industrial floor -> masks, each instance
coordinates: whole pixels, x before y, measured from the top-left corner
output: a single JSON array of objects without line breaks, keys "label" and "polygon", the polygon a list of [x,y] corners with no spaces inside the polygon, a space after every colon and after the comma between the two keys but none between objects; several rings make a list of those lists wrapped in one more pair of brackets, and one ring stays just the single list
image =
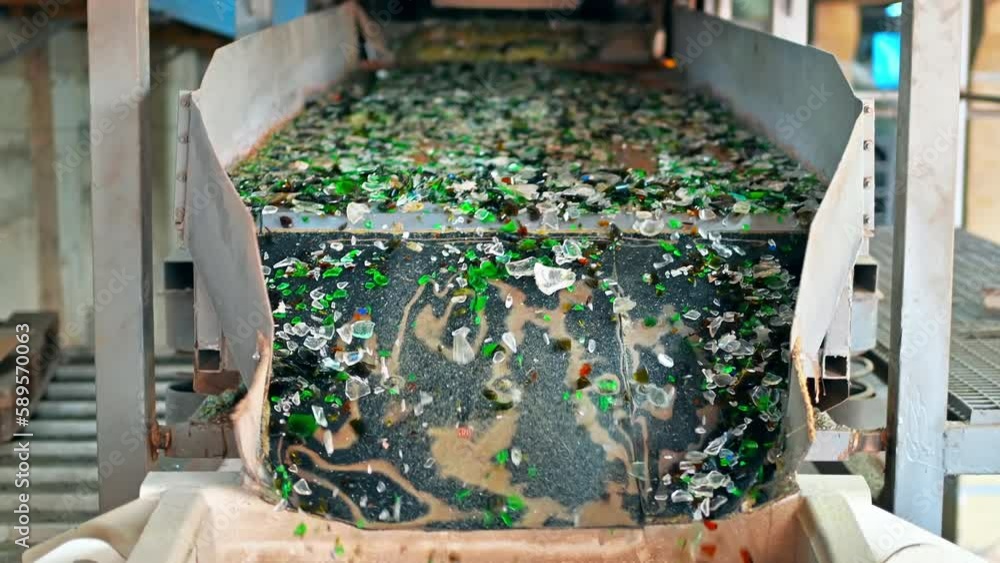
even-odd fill
[{"label": "industrial floor", "polygon": [[[95,366],[91,363],[68,363],[59,367],[43,398],[32,403],[34,417],[27,430],[35,434],[30,443],[31,459],[31,543],[36,544],[75,526],[98,513],[95,381]],[[13,545],[14,511],[18,494],[25,491],[12,488],[18,460],[14,456],[15,443],[0,444],[0,563],[20,561],[21,548]],[[190,377],[191,359],[171,359],[157,362],[156,373],[157,415],[162,418],[164,411],[163,394],[170,383]]]}]

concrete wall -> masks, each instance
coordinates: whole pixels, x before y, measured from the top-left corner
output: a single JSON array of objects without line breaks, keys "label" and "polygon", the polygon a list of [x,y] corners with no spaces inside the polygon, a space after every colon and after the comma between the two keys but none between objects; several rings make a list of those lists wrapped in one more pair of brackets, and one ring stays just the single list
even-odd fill
[{"label": "concrete wall", "polygon": [[[57,195],[57,212],[37,208],[33,185],[30,127],[31,90],[27,77],[28,57],[23,55],[0,66],[0,99],[4,102],[0,117],[0,286],[0,319],[15,311],[41,308],[40,279],[53,268],[58,270],[62,299],[60,315],[64,347],[91,348],[93,341],[93,304],[90,178],[88,65],[86,31],[81,25],[53,33],[47,42],[52,120],[52,137]],[[177,94],[179,90],[196,88],[209,56],[192,49],[153,42],[151,49],[152,88],[150,103],[153,193],[154,311],[157,351],[165,353],[165,335],[162,262],[176,247],[178,242],[172,225],[173,179]],[[46,261],[39,258],[39,223],[57,216],[58,256]],[[0,19],[0,38],[18,32],[19,22]]]},{"label": "concrete wall", "polygon": [[[25,75],[25,58],[19,57],[0,66],[0,98],[3,102],[0,112],[0,290],[0,317],[5,317],[13,310],[36,307],[39,301],[38,266],[38,231],[35,218],[35,203],[31,182],[32,178],[27,118],[29,111],[29,90]],[[0,21],[0,39],[17,32],[13,22]],[[0,41],[5,52],[9,41]]]}]

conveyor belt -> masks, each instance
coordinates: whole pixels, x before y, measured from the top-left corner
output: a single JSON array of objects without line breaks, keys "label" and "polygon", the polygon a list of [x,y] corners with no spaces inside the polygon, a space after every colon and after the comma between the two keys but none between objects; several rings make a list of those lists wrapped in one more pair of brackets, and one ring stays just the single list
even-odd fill
[{"label": "conveyor belt", "polygon": [[[992,315],[983,308],[982,291],[984,287],[1000,285],[1000,246],[959,229],[955,238],[951,363],[949,386],[949,409],[959,418],[974,424],[1000,423],[1000,315]],[[891,230],[880,230],[873,241],[871,253],[880,264],[879,289],[884,297],[879,307],[877,344],[874,354],[880,360],[888,364],[892,302],[892,249],[893,239]]]}]

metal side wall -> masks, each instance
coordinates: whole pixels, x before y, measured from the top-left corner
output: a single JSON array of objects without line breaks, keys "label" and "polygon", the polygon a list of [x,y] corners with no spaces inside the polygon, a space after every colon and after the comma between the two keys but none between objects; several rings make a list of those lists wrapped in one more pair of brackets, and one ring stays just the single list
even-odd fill
[{"label": "metal side wall", "polygon": [[179,138],[178,160],[184,159],[183,171],[179,174],[177,220],[214,313],[206,309],[204,313],[217,319],[235,363],[247,385],[251,383],[259,354],[256,337],[259,332],[269,340],[273,329],[262,276],[256,237],[256,227],[226,173],[226,167],[248,154],[260,138],[301,109],[308,95],[345,76],[356,64],[358,39],[354,5],[346,5],[254,34],[216,51],[199,89],[180,101],[189,119]]},{"label": "metal side wall", "polygon": [[[827,367],[823,348],[832,346],[840,350],[833,355],[848,354],[854,267],[871,231],[865,227],[870,194],[865,194],[864,181],[872,157],[862,102],[856,97],[834,57],[828,53],[700,13],[679,9],[674,21],[675,55],[690,87],[706,90],[724,101],[742,118],[830,184],[811,227],[791,336],[792,363],[800,384],[791,388],[787,456],[793,467],[815,436],[811,403],[806,400],[808,379],[823,377]],[[845,342],[824,342],[831,333]]]}]

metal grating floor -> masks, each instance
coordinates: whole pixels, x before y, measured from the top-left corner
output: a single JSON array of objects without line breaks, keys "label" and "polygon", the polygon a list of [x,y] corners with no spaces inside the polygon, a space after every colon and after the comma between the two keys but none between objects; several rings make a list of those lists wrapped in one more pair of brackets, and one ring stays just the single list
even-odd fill
[{"label": "metal grating floor", "polygon": [[[955,239],[954,289],[953,302],[951,364],[949,384],[949,407],[956,416],[973,424],[1000,423],[1000,315],[987,313],[982,304],[982,292],[985,287],[1000,286],[1000,246],[959,229]],[[892,247],[893,239],[891,230],[883,229],[877,232],[871,247],[871,254],[878,261],[880,269],[878,287],[883,296],[878,313],[877,345],[874,354],[882,361],[888,364],[891,316]]]},{"label": "metal grating floor", "polygon": [[954,337],[952,341],[949,387],[949,406],[957,415],[973,424],[987,424],[1000,422],[1000,335],[966,335]]}]

